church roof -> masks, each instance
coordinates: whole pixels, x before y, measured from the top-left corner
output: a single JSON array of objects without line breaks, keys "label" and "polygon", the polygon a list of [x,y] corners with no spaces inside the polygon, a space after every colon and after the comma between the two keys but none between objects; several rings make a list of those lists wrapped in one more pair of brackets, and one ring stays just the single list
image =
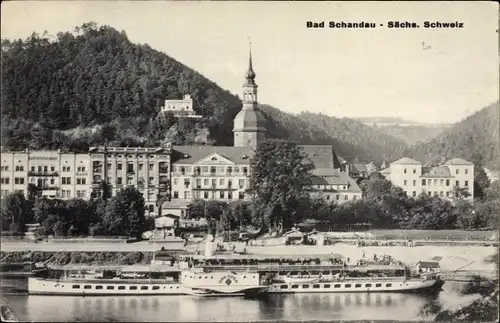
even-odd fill
[{"label": "church roof", "polygon": [[474,164],[461,158],[454,158],[449,160],[443,165],[472,165]]},{"label": "church roof", "polygon": [[266,119],[261,111],[257,108],[253,108],[243,107],[243,109],[238,113],[234,119],[233,131],[240,131],[244,130],[249,131],[266,131]]}]

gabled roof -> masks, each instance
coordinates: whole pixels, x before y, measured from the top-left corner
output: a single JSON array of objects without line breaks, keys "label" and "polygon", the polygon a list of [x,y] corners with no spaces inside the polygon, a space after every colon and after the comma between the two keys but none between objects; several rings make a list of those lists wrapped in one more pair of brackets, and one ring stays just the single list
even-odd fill
[{"label": "gabled roof", "polygon": [[304,151],[317,169],[331,169],[340,168],[335,164],[339,164],[338,159],[335,154],[332,145],[297,145],[297,147]]},{"label": "gabled roof", "polygon": [[352,167],[353,165],[353,170],[357,171],[358,172],[367,172],[367,167],[363,164],[353,164]]},{"label": "gabled roof", "polygon": [[164,202],[162,206],[163,210],[170,209],[183,209],[188,208],[191,203],[191,201],[182,199],[176,200],[175,199],[171,201]]},{"label": "gabled roof", "polygon": [[250,158],[254,155],[254,151],[250,148],[244,147],[222,146],[174,146],[171,157],[173,164],[193,164],[203,158],[215,153],[220,155],[225,158],[232,161],[237,164],[250,164]]},{"label": "gabled roof", "polygon": [[461,158],[453,158],[444,163],[444,165],[472,165],[474,164]]},{"label": "gabled roof", "polygon": [[446,166],[438,166],[427,169],[422,173],[425,173],[421,176],[428,177],[452,177],[451,173],[448,167]]},{"label": "gabled roof", "polygon": [[417,262],[417,264],[424,268],[439,268],[439,262],[431,261],[421,261]]},{"label": "gabled roof", "polygon": [[392,164],[403,165],[421,165],[421,162],[415,160],[407,157],[404,157],[391,163],[392,166]]},{"label": "gabled roof", "polygon": [[[249,164],[251,159],[254,155],[254,151],[250,148],[244,147],[222,146],[174,146],[171,157],[172,161],[172,164],[194,164],[198,161],[215,153],[237,164]],[[328,174],[340,167],[340,164],[331,145],[297,145],[308,157],[315,167],[313,173],[317,172],[323,174],[327,173]]]},{"label": "gabled roof", "polygon": [[311,185],[344,185],[348,186],[347,192],[357,193],[361,191],[358,185],[355,180],[348,176],[347,173],[336,170],[326,175],[314,175],[314,171],[311,180]]}]

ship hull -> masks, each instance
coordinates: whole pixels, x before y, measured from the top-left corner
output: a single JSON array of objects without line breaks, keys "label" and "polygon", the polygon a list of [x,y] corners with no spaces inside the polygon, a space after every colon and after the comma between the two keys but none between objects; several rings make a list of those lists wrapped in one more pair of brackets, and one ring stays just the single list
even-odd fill
[{"label": "ship hull", "polygon": [[269,293],[274,294],[297,293],[381,293],[385,292],[414,293],[439,292],[444,283],[441,279],[429,280],[383,281],[353,281],[310,283],[276,283],[266,286],[229,290],[221,290],[188,286],[176,283],[157,283],[139,282],[135,283],[82,281],[76,282],[68,280],[64,281],[42,279],[28,277],[28,293],[32,295],[62,295],[87,296],[167,295],[189,295],[206,297],[215,296],[246,296],[250,294],[262,294]]},{"label": "ship hull", "polygon": [[268,293],[352,293],[378,293],[385,292],[412,293],[435,292],[441,290],[444,281],[438,279],[430,280],[420,280],[414,279],[403,281],[385,280],[376,281],[368,280],[333,282],[307,283],[273,283],[267,290]]},{"label": "ship hull", "polygon": [[185,295],[189,293],[190,289],[183,286],[177,283],[157,283],[139,282],[135,283],[111,282],[76,281],[66,280],[53,280],[28,277],[28,293],[32,295],[67,295],[90,296],[106,296],[129,295]]}]

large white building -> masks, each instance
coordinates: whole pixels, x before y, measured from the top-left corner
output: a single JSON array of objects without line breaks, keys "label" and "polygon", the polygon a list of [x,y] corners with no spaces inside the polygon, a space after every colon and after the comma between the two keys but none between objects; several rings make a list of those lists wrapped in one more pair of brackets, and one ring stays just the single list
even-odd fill
[{"label": "large white building", "polygon": [[472,201],[474,194],[474,164],[460,158],[455,158],[448,161],[442,165],[430,167],[424,167],[421,162],[405,157],[390,164],[389,167],[380,172],[395,185],[401,187],[409,197],[417,197],[424,192],[429,195],[441,197],[452,198],[452,192],[455,187],[464,188],[468,190]]},{"label": "large white building", "polygon": [[167,144],[163,147],[151,148],[125,147],[96,147],[90,148],[89,153],[91,167],[90,172],[92,197],[102,196],[108,190],[107,194],[113,196],[121,189],[128,186],[132,186],[136,188],[143,194],[148,212],[156,212],[157,208],[157,200],[162,199],[169,195],[170,191],[170,174],[171,154],[172,148],[171,144]]},{"label": "large white building", "polygon": [[1,165],[1,195],[3,196],[10,192],[20,192],[26,195],[28,194],[28,184],[33,184],[33,188],[36,188],[38,195],[53,198],[60,198],[64,199],[79,198],[86,199],[90,197],[90,159],[88,154],[63,153],[60,151],[27,151],[9,152],[2,152],[0,157]]}]

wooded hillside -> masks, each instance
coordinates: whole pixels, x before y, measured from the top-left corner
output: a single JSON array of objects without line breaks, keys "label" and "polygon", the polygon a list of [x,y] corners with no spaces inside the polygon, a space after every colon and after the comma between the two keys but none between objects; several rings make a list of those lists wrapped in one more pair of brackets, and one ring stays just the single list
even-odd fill
[{"label": "wooded hillside", "polygon": [[499,142],[499,127],[500,123],[499,114],[499,103],[498,102],[486,107],[470,116],[446,130],[435,138],[428,142],[416,145],[412,147],[407,151],[407,155],[423,162],[432,163],[437,163],[452,158],[459,157],[476,163],[483,164],[491,168],[498,168],[500,159]]}]

